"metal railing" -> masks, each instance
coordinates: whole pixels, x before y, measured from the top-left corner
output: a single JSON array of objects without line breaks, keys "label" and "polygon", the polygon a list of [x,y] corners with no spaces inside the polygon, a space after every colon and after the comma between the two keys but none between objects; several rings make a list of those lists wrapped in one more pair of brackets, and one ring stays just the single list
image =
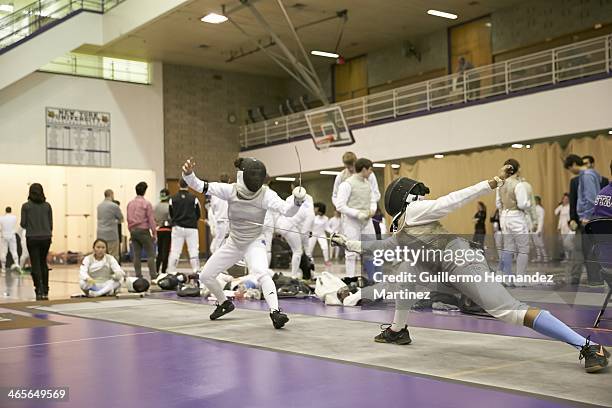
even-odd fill
[{"label": "metal railing", "polygon": [[66,18],[79,11],[90,11],[99,13],[103,13],[111,9],[126,0],[38,0],[0,19],[0,52],[4,49],[44,29],[45,27],[58,22]]},{"label": "metal railing", "polygon": [[[502,95],[506,95],[543,86],[553,85],[567,81],[602,74],[611,74],[612,34],[485,66],[403,87],[333,104],[342,108],[349,127],[361,126],[378,121],[465,103]],[[240,148],[259,147],[272,143],[277,143],[308,135],[310,131],[304,113],[299,113],[241,126],[240,131]]]},{"label": "metal railing", "polygon": [[151,84],[151,64],[147,62],[112,58],[107,57],[74,53],[70,54],[56,58],[49,63],[39,69],[38,71],[64,74],[94,78],[143,84]]}]

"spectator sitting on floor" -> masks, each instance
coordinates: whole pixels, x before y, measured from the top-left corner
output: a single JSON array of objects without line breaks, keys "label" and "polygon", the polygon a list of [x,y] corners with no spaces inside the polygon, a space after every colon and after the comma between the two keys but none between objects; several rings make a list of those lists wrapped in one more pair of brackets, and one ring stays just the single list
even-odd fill
[{"label": "spectator sitting on floor", "polygon": [[125,274],[114,257],[107,253],[107,242],[101,239],[97,239],[93,245],[93,253],[85,257],[82,262],[80,269],[80,279],[79,283],[80,287],[87,297],[97,297],[107,295],[114,295],[120,287],[122,282],[125,278]]}]

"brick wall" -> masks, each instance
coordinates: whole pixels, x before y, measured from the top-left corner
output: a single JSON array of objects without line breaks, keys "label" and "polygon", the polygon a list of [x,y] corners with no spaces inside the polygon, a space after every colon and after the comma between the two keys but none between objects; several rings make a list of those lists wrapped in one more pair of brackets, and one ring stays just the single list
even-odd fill
[{"label": "brick wall", "polygon": [[[186,158],[193,156],[198,164],[198,177],[216,180],[220,172],[234,173],[233,162],[239,151],[239,125],[244,123],[247,108],[262,105],[268,107],[277,106],[286,93],[286,79],[214,71],[195,67],[164,64],[164,89],[165,178],[180,178],[180,167]],[[228,122],[228,114],[235,114],[237,118],[235,125]]]}]

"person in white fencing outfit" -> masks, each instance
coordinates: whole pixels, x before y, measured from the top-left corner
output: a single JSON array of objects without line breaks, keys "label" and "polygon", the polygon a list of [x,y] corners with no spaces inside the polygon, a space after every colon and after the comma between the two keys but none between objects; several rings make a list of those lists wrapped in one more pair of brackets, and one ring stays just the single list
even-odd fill
[{"label": "person in white fencing outfit", "polygon": [[297,213],[306,198],[306,190],[302,187],[295,188],[292,195],[286,200],[282,200],[277,193],[265,186],[266,168],[262,162],[253,158],[239,158],[234,163],[237,170],[236,182],[231,184],[208,182],[198,179],[193,171],[196,164],[189,158],[183,166],[183,178],[191,188],[198,192],[207,193],[227,201],[230,230],[228,240],[208,260],[199,274],[199,279],[217,299],[217,307],[210,316],[210,320],[215,320],[232,311],[235,307],[225,294],[215,277],[243,258],[250,272],[257,280],[270,310],[270,315],[274,328],[280,329],[289,321],[288,317],[279,308],[276,287],[268,271],[268,264],[263,229],[263,225],[267,211],[274,211],[286,216],[291,216]]},{"label": "person in white fencing outfit", "polygon": [[[334,204],[343,217],[342,230],[344,235],[350,240],[360,240],[363,233],[372,237],[375,233],[371,217],[375,213],[377,206],[377,199],[373,194],[369,179],[372,174],[372,163],[369,159],[361,158],[355,162],[355,173],[340,184],[337,196]],[[346,275],[349,277],[355,277],[356,269],[357,252],[348,252],[345,256],[345,261]]]}]

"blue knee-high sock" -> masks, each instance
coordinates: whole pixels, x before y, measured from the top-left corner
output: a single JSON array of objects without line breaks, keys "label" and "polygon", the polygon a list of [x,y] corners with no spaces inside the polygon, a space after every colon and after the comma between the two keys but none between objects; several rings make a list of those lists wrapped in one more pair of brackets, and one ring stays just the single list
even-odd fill
[{"label": "blue knee-high sock", "polygon": [[542,310],[534,320],[533,329],[539,333],[547,336],[567,343],[579,349],[586,344],[586,339],[573,330],[546,310]]}]

